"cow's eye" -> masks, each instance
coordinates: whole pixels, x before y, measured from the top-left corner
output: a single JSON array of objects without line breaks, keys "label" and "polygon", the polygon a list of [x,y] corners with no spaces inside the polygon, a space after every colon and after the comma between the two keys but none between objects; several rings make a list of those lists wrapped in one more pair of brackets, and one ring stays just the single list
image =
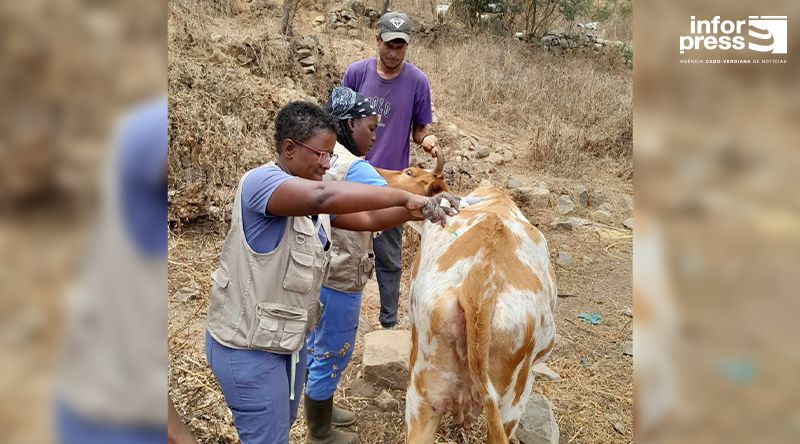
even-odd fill
[{"label": "cow's eye", "polygon": [[404,171],[404,175],[405,174],[409,176],[413,177],[413,173],[411,169],[407,169]]}]

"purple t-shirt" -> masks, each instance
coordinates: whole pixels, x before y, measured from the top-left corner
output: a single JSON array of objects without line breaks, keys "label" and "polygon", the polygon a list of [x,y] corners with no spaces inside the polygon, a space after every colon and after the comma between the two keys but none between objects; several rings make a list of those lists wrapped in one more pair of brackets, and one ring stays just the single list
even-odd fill
[{"label": "purple t-shirt", "polygon": [[[242,194],[241,198],[242,210],[242,222],[246,240],[249,246],[257,253],[267,253],[272,251],[279,245],[284,233],[288,218],[281,216],[272,215],[268,212],[267,207],[270,198],[277,188],[286,181],[297,177],[288,174],[279,168],[272,166],[262,166],[252,170],[242,184]],[[320,242],[324,245],[328,245],[328,238],[320,225],[319,234]],[[317,216],[311,216],[312,222],[317,223]]]},{"label": "purple t-shirt", "polygon": [[426,74],[410,63],[406,61],[399,76],[391,80],[382,79],[377,72],[377,58],[369,58],[352,63],[347,69],[343,78],[342,85],[350,88],[364,95],[381,115],[381,124],[376,131],[376,141],[366,158],[373,167],[395,170],[402,170],[409,165],[409,136],[413,124],[424,125],[432,122],[431,98],[429,84]]}]

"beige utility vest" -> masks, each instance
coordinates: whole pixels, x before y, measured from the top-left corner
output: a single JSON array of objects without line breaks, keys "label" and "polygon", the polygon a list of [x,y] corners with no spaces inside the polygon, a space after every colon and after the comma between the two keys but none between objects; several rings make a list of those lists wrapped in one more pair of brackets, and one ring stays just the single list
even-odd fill
[{"label": "beige utility vest", "polygon": [[[330,272],[323,284],[326,288],[347,292],[362,291],[371,277],[375,264],[374,254],[372,248],[373,233],[369,232],[355,232],[333,228],[332,239],[332,252]],[[337,142],[334,151],[338,156],[337,163],[326,172],[323,180],[329,180],[344,181],[350,168],[354,162],[361,159],[352,154],[343,146]]]},{"label": "beige utility vest", "polygon": [[[241,180],[237,189],[233,206],[231,227],[220,255],[220,265],[212,274],[212,286],[207,319],[207,330],[217,341],[231,348],[263,350],[283,354],[290,354],[302,349],[306,333],[315,327],[321,315],[319,291],[329,266],[330,250],[325,251],[318,234],[319,225],[315,225],[310,217],[288,217],[284,235],[275,250],[267,253],[256,253],[247,243],[243,229],[241,199],[242,185],[249,172]],[[317,223],[322,225],[327,237],[330,238],[330,223],[328,215],[319,215]]]}]

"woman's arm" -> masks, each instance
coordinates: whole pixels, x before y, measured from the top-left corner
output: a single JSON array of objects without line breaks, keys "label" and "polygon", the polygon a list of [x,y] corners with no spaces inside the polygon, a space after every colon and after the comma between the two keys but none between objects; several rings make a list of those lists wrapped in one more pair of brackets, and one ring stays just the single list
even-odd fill
[{"label": "woman's arm", "polygon": [[270,214],[280,216],[302,216],[320,214],[338,214],[353,213],[395,207],[399,207],[408,214],[408,220],[412,220],[409,212],[417,211],[416,217],[421,217],[419,211],[427,202],[427,198],[394,188],[373,186],[347,182],[329,181],[313,181],[297,178],[285,182],[276,189],[269,200],[267,209]]},{"label": "woman's arm", "polygon": [[[434,223],[438,223],[444,226],[446,221],[445,215],[452,216],[456,214],[460,199],[448,193],[441,193],[435,196],[425,198],[427,202],[418,212],[410,212],[405,209],[397,207],[356,213],[338,215],[331,223],[334,227],[352,231],[381,231],[409,221],[418,221],[426,219]],[[449,207],[440,205],[443,198],[448,201]]]},{"label": "woman's arm", "polygon": [[423,220],[423,217],[414,217],[406,209],[399,207],[395,207],[386,209],[338,215],[331,223],[334,227],[351,231],[369,231],[374,232],[383,230],[400,225],[403,223],[414,220]]}]

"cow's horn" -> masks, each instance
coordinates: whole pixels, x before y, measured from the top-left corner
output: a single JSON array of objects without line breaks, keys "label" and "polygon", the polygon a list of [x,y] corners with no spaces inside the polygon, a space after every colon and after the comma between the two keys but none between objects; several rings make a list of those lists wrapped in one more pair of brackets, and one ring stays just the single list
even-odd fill
[{"label": "cow's horn", "polygon": [[433,152],[436,156],[437,163],[435,168],[433,174],[438,175],[442,174],[445,162],[445,157],[443,151],[440,147],[436,147]]}]

